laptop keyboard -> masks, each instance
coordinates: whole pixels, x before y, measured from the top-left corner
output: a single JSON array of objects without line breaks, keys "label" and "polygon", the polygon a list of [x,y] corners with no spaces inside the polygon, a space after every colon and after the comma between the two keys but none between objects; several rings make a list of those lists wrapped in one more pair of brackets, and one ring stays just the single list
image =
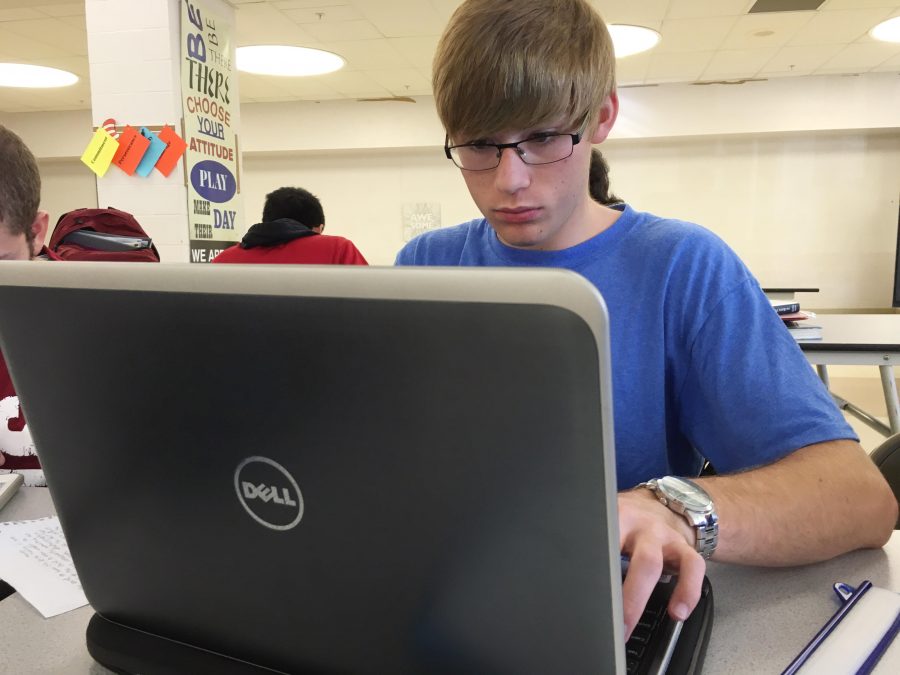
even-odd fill
[{"label": "laptop keyboard", "polygon": [[626,644],[626,663],[628,675],[648,675],[665,672],[681,623],[673,620],[668,616],[667,607],[670,597],[675,585],[675,579],[671,577],[663,577],[654,590],[640,619]]}]

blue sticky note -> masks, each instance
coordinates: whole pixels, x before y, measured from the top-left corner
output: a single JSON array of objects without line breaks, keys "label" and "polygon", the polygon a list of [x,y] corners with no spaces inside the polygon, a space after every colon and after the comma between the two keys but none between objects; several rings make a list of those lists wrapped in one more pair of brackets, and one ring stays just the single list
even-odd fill
[{"label": "blue sticky note", "polygon": [[137,175],[144,177],[149,175],[167,147],[167,143],[162,140],[154,133],[145,127],[141,127],[140,134],[150,141],[150,145],[143,156],[135,171]]}]

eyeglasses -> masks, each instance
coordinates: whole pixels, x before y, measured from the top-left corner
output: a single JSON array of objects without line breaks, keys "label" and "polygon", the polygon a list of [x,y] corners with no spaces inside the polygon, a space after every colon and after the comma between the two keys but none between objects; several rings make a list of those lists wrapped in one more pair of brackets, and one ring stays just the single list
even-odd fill
[{"label": "eyeglasses", "polygon": [[490,170],[499,166],[503,150],[512,147],[523,162],[530,165],[549,164],[563,160],[571,156],[575,145],[581,141],[590,119],[588,115],[576,133],[539,133],[521,141],[513,143],[495,144],[478,141],[449,147],[449,135],[445,139],[445,154],[458,168],[469,171],[481,171]]}]

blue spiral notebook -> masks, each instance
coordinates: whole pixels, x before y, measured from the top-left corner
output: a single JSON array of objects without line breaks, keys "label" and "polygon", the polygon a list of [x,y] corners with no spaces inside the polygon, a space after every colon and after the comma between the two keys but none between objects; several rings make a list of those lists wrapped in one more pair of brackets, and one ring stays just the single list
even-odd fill
[{"label": "blue spiral notebook", "polygon": [[841,603],[840,607],[781,675],[824,673],[855,675],[894,675],[900,671],[900,641],[896,638],[900,630],[900,594],[874,585],[869,581],[865,581],[856,588],[843,583],[834,583],[834,589]]}]

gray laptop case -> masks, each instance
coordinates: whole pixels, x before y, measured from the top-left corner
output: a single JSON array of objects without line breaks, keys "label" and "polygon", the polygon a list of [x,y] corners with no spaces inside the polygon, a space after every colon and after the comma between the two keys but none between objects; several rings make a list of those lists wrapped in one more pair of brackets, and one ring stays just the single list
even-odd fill
[{"label": "gray laptop case", "polygon": [[[556,270],[145,265],[105,263],[0,263],[0,337],[84,590],[100,621],[245,664],[287,672],[624,672],[607,313],[595,288],[573,273]],[[134,663],[152,671],[161,655],[131,654]],[[96,644],[91,650],[100,660],[117,650]]]}]

